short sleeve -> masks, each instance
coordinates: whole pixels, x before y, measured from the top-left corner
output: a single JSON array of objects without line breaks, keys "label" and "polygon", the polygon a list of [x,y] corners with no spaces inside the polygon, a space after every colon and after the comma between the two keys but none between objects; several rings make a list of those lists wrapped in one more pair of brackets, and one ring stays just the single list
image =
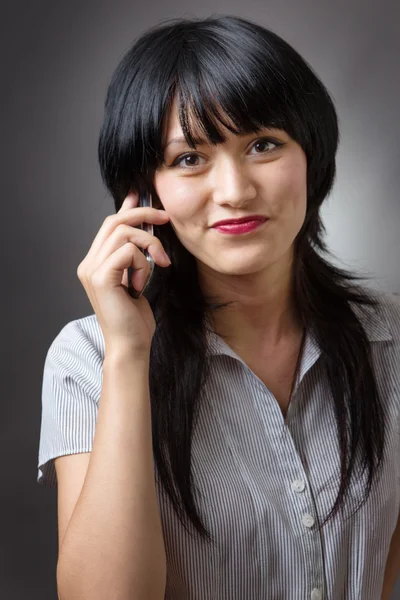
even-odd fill
[{"label": "short sleeve", "polygon": [[39,483],[55,487],[57,483],[53,459],[60,456],[91,451],[92,447],[102,384],[102,373],[103,357],[96,341],[99,337],[97,321],[90,317],[70,322],[65,325],[49,347],[45,360],[42,383],[42,408],[37,479]]}]

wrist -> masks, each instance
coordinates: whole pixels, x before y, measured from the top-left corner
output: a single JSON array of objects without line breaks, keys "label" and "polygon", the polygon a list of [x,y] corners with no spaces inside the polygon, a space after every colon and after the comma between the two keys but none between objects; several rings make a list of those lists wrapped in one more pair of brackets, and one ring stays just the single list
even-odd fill
[{"label": "wrist", "polygon": [[116,345],[106,345],[104,359],[108,363],[119,363],[132,362],[149,363],[150,359],[150,349],[141,348],[137,348],[127,345],[120,344]]}]

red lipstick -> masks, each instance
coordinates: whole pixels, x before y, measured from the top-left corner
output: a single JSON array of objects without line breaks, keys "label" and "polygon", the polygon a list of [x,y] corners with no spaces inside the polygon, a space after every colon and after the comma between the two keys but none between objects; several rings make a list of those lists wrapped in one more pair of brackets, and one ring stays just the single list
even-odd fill
[{"label": "red lipstick", "polygon": [[222,233],[235,234],[241,234],[249,232],[254,230],[260,226],[267,221],[267,217],[260,215],[250,215],[252,216],[241,217],[243,218],[230,219],[219,221],[213,224],[212,227],[216,229]]}]

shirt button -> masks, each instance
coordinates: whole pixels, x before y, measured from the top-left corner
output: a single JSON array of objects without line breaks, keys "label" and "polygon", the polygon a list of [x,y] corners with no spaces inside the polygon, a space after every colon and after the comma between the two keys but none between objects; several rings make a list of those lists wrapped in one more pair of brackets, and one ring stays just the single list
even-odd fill
[{"label": "shirt button", "polygon": [[293,491],[297,492],[301,492],[304,491],[305,487],[304,481],[300,480],[294,480],[291,485]]},{"label": "shirt button", "polygon": [[311,593],[311,600],[322,600],[322,592],[320,589],[314,588]]},{"label": "shirt button", "polygon": [[314,524],[315,521],[311,514],[304,514],[302,518],[302,521],[305,526],[309,528],[311,528]]}]

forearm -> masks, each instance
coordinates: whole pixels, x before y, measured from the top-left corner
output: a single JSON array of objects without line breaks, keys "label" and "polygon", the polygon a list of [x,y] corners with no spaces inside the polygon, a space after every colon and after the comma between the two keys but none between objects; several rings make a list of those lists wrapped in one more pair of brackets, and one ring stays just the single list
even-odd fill
[{"label": "forearm", "polygon": [[151,430],[151,415],[148,374],[148,359],[113,354],[106,357],[103,366],[103,383],[94,442],[87,473],[82,490],[61,545],[57,571],[58,588],[61,600],[113,600],[163,600],[165,591],[166,569],[165,551],[155,485]]}]

